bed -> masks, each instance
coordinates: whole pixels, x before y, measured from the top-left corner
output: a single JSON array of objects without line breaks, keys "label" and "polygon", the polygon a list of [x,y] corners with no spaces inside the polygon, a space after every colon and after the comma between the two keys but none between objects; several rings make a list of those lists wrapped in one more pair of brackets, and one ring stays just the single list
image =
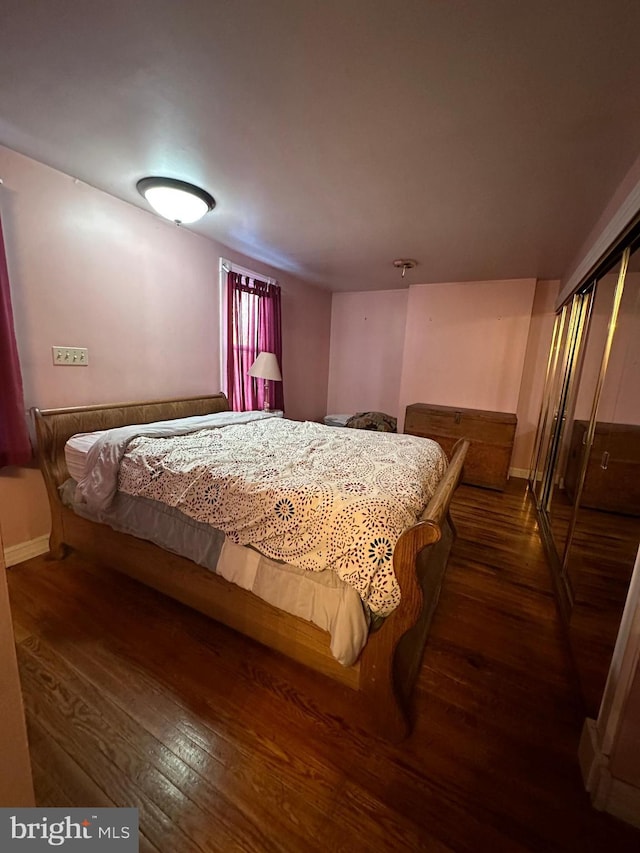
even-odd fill
[{"label": "bed", "polygon": [[[151,435],[126,443],[127,457],[121,462],[119,498],[127,462],[130,467],[140,444],[155,449],[164,439],[154,437],[153,428],[161,422],[205,417],[232,417],[224,393],[209,396],[154,402],[141,402],[34,411],[39,461],[47,489],[52,519],[50,557],[61,561],[70,548],[99,564],[126,574],[351,688],[358,720],[369,725],[388,740],[398,741],[410,732],[410,701],[455,532],[449,511],[452,497],[459,482],[468,443],[462,440],[455,449],[425,509],[398,536],[392,549],[393,585],[397,585],[399,602],[387,615],[384,603],[376,605],[385,618],[372,618],[358,659],[346,666],[332,654],[332,637],[327,630],[262,598],[194,560],[138,536],[114,527],[80,511],[69,497],[69,489],[80,490],[68,471],[75,466],[65,447],[71,437],[135,425],[149,425]],[[259,419],[217,432],[226,434],[243,429],[263,442],[270,431],[275,437],[289,429],[297,434],[309,433],[317,445],[339,434],[358,432],[313,424],[277,423]],[[144,462],[146,475],[132,474],[131,483],[143,482],[140,500],[155,504],[154,466]],[[174,455],[183,455],[186,443],[198,440],[201,433],[190,427],[186,438],[175,437]],[[237,533],[236,526],[222,538],[241,550],[251,549]],[[401,440],[420,442],[425,440],[379,433],[379,441]]]}]

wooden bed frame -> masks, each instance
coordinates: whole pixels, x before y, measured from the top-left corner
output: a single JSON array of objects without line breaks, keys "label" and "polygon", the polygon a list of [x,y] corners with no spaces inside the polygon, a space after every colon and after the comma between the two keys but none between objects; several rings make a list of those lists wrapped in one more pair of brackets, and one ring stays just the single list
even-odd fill
[{"label": "wooden bed frame", "polygon": [[172,554],[149,542],[115,531],[106,525],[85,520],[63,505],[57,488],[69,477],[64,456],[64,445],[71,435],[133,424],[212,413],[229,409],[224,393],[210,396],[175,400],[44,410],[34,409],[39,461],[48,493],[52,519],[50,554],[53,559],[62,559],[70,548],[98,563],[124,573],[354,689],[354,699],[377,732],[387,739],[398,741],[410,732],[409,703],[455,533],[448,508],[459,481],[468,444],[465,440],[455,448],[449,467],[419,522],[401,534],[393,554],[394,569],[401,589],[401,603],[376,632],[372,631],[356,665],[345,668],[332,657],[329,647],[329,634],[309,622],[281,611],[188,559]]}]

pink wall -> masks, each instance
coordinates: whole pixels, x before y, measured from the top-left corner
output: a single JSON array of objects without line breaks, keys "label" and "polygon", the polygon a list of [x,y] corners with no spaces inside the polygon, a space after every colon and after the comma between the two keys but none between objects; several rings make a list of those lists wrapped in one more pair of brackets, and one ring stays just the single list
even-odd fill
[{"label": "pink wall", "polygon": [[327,411],[334,413],[354,413],[358,411],[382,411],[397,417],[406,319],[408,290],[334,293],[332,303],[330,360]]},{"label": "pink wall", "polygon": [[0,807],[27,807],[35,805],[27,735],[16,654],[5,567],[3,557],[3,536],[0,528],[0,719],[3,723],[0,727],[0,750],[2,757],[0,764]]},{"label": "pink wall", "polygon": [[542,401],[545,376],[555,317],[554,307],[560,282],[540,280],[536,285],[517,409],[518,425],[511,464],[513,469],[519,469],[522,474],[529,469]]},{"label": "pink wall", "polygon": [[400,392],[400,410],[402,414],[407,404],[419,402],[516,413],[535,289],[535,279],[515,280],[421,285],[409,288],[402,378]]},{"label": "pink wall", "polygon": [[4,541],[7,548],[31,541],[49,533],[50,521],[49,507],[44,482],[35,463],[32,467],[18,468],[9,468],[0,470],[0,519],[4,533]]},{"label": "pink wall", "polygon": [[524,280],[412,286],[402,291],[334,293],[332,305],[331,348],[327,411],[349,413],[357,410],[378,409],[397,416],[402,425],[406,403],[421,401],[458,406],[516,412],[519,420],[512,462],[513,468],[528,469],[539,411],[545,369],[554,318],[554,303],[559,283]]},{"label": "pink wall", "polygon": [[577,287],[595,267],[625,229],[640,212],[640,154],[616,189],[614,193],[586,238],[577,254],[565,271],[556,303],[558,307],[568,300]]},{"label": "pink wall", "polygon": [[[292,418],[317,418],[325,413],[329,355],[331,295],[135,207],[10,150],[0,147],[0,201],[12,290],[17,339],[23,373],[26,406],[47,407],[189,395],[219,390],[219,256],[277,279],[282,287],[283,359],[287,413]],[[48,513],[38,474],[28,471],[0,473],[0,513],[7,547],[48,532]],[[53,366],[51,345],[89,347],[89,367],[76,369]]]}]

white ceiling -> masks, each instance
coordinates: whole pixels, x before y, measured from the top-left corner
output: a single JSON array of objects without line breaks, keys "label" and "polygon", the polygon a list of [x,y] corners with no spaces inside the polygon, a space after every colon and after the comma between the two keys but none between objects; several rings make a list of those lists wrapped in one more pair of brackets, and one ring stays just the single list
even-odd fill
[{"label": "white ceiling", "polygon": [[[3,0],[0,9],[0,142],[143,208],[134,184],[143,176],[161,174],[199,183],[216,197],[217,208],[192,230],[309,281],[336,290],[394,288],[418,282],[561,276],[615,188],[640,151],[640,2],[636,0],[279,0],[54,0]],[[420,264],[402,280],[391,262],[398,257],[416,258]]]}]

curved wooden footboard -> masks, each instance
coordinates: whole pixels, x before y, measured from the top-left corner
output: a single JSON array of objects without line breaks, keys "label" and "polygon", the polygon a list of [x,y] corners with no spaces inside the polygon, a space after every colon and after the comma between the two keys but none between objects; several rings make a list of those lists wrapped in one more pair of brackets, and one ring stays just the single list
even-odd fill
[{"label": "curved wooden footboard", "polygon": [[374,717],[376,728],[386,732],[390,740],[401,740],[410,732],[409,701],[422,659],[431,619],[435,610],[448,558],[455,535],[455,529],[450,514],[451,500],[460,480],[469,442],[462,439],[456,444],[450,464],[419,522],[404,532],[397,541],[393,557],[394,570],[401,590],[401,604],[386,620],[382,630],[371,634],[361,657],[361,689],[367,698],[367,706]]},{"label": "curved wooden footboard", "polygon": [[52,517],[50,556],[61,560],[70,547],[97,563],[127,574],[322,673],[354,690],[354,701],[384,737],[397,741],[409,732],[408,706],[454,535],[449,510],[451,499],[459,481],[468,442],[460,443],[443,478],[420,521],[401,535],[394,550],[393,561],[401,592],[401,604],[370,637],[358,663],[346,669],[331,656],[329,635],[310,623],[275,608],[187,559],[164,551],[156,545],[79,517],[63,506],[58,489],[68,477],[63,446],[73,434],[228,410],[228,403],[224,394],[178,400],[104,405],[42,411],[34,409],[39,459],[48,494]]}]

